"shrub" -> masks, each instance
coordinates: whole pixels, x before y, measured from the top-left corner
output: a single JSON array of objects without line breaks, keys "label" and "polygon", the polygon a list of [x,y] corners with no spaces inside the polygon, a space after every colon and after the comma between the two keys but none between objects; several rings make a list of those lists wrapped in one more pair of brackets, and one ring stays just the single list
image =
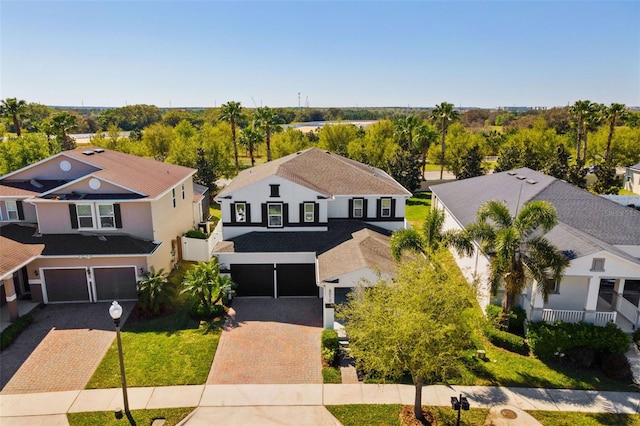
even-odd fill
[{"label": "shrub", "polygon": [[137,305],[145,314],[158,315],[168,307],[175,294],[175,286],[168,279],[168,274],[162,269],[156,272],[152,267],[145,274],[145,279],[138,283],[138,300]]},{"label": "shrub", "polygon": [[484,328],[483,333],[491,343],[498,347],[517,353],[524,354],[528,354],[528,348],[524,338],[520,336],[488,326]]},{"label": "shrub", "polygon": [[329,329],[322,330],[321,339],[322,348],[326,348],[334,351],[338,351],[339,347],[339,341],[337,331]]},{"label": "shrub", "polygon": [[339,368],[335,367],[325,367],[322,369],[323,379],[323,383],[328,384],[341,384],[342,382],[341,373]]},{"label": "shrub", "polygon": [[628,359],[624,354],[615,353],[611,353],[603,356],[601,364],[601,368],[606,376],[612,379],[627,382],[632,380],[633,376]]},{"label": "shrub", "polygon": [[4,350],[9,347],[22,332],[33,322],[33,318],[29,315],[23,315],[17,319],[14,323],[10,324],[5,330],[0,333],[0,350]]},{"label": "shrub", "polygon": [[578,368],[590,368],[594,365],[596,358],[596,352],[593,348],[585,347],[575,347],[567,351],[566,357],[568,361]]},{"label": "shrub", "polygon": [[636,329],[633,334],[632,339],[633,337],[633,341],[639,348],[640,346],[640,329]]},{"label": "shrub", "polygon": [[225,307],[220,304],[212,305],[210,304],[196,303],[192,305],[190,311],[190,315],[197,319],[209,319],[218,317],[222,316],[225,312]]},{"label": "shrub", "polygon": [[511,333],[516,334],[520,336],[524,336],[524,325],[526,321],[526,312],[523,308],[519,307],[514,307],[510,314],[508,330]]},{"label": "shrub", "polygon": [[499,328],[500,321],[502,309],[499,305],[488,304],[485,309],[487,319],[494,327]]},{"label": "shrub", "polygon": [[207,234],[199,230],[190,230],[185,233],[185,234],[186,237],[199,239],[208,239]]},{"label": "shrub", "polygon": [[562,357],[575,348],[581,347],[594,349],[596,353],[596,357],[611,353],[624,354],[630,345],[630,336],[625,333],[613,323],[609,323],[604,327],[600,327],[586,323],[579,323],[575,324],[559,322],[552,324],[548,324],[544,322],[529,323],[528,332],[528,341],[533,352],[539,359],[551,359],[555,357]]}]

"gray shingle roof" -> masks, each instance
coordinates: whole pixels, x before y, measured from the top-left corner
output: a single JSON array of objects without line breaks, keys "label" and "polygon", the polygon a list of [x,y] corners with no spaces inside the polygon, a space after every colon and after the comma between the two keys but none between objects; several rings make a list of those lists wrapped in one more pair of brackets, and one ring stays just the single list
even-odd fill
[{"label": "gray shingle roof", "polygon": [[412,195],[408,191],[386,173],[381,170],[335,154],[316,148],[309,149],[295,153],[243,171],[226,187],[220,192],[219,197],[225,196],[236,190],[252,184],[273,175],[281,177],[320,193],[326,196],[341,195]]},{"label": "gray shingle roof", "polygon": [[[512,212],[516,212],[516,206],[535,200],[545,200],[553,204],[558,213],[560,226],[548,233],[549,238],[560,250],[574,250],[585,254],[598,247],[606,249],[616,245],[640,245],[640,212],[605,199],[560,180],[526,168],[474,178],[432,186],[432,191],[464,226],[476,220],[476,213],[480,205],[489,200],[500,200],[506,202]],[[589,242],[570,229],[579,233],[584,233]],[[523,176],[527,179],[520,180],[517,176]]]}]

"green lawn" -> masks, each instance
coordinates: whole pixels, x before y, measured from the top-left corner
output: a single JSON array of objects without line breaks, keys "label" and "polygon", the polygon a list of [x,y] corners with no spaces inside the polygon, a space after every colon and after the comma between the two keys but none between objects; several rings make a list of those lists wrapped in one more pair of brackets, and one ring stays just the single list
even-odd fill
[{"label": "green lawn", "polygon": [[[194,410],[194,408],[172,408],[170,409],[132,410],[131,413],[134,420],[137,425],[150,425],[153,420],[157,418],[166,418],[165,426],[172,426],[177,424]],[[92,412],[68,413],[67,416],[70,426],[92,426],[96,425],[107,426],[122,426],[129,423],[125,417],[119,420],[115,418],[113,410],[103,412]]]},{"label": "green lawn", "polygon": [[[221,322],[213,324],[192,319],[189,315],[187,302],[180,298],[175,304],[177,311],[164,317],[127,321],[121,333],[127,385],[133,387],[181,385],[205,383],[212,363],[221,333]],[[87,389],[121,387],[117,342],[115,340],[85,388]],[[182,262],[178,270],[172,272],[168,279],[176,284],[181,282],[184,273],[191,263]]]},{"label": "green lawn", "polygon": [[405,216],[407,220],[415,229],[421,229],[428,210],[431,208],[431,192],[421,192],[416,194],[407,200]]},{"label": "green lawn", "polygon": [[323,383],[328,384],[342,384],[341,373],[340,368],[336,367],[323,367],[322,371],[323,377]]},{"label": "green lawn", "polygon": [[[345,426],[358,426],[362,425],[383,426],[400,426],[399,417],[400,405],[368,405],[339,405],[325,407]],[[552,411],[527,411],[545,426],[572,426],[576,425],[587,426],[609,425],[616,426],[640,426],[640,415],[627,415],[603,413],[560,412]],[[439,425],[456,425],[457,413],[448,407],[427,407],[436,418]],[[472,409],[461,412],[461,425],[483,425],[489,409]]]}]

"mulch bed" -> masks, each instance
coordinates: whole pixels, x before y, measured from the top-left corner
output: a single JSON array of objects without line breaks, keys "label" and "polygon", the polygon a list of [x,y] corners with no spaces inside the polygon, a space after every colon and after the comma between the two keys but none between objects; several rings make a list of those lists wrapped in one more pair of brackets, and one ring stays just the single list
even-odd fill
[{"label": "mulch bed", "polygon": [[406,405],[401,408],[399,415],[400,424],[403,426],[412,426],[437,425],[437,420],[433,415],[426,407],[422,406],[422,413],[426,421],[422,421],[415,418],[414,411],[414,407]]}]

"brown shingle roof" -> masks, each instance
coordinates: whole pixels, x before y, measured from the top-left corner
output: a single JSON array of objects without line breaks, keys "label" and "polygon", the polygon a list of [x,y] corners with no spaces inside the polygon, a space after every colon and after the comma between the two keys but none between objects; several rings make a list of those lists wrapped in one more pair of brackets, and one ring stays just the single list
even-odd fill
[{"label": "brown shingle roof", "polygon": [[224,196],[238,189],[252,184],[270,176],[276,175],[327,196],[342,195],[410,195],[410,193],[384,171],[318,148],[310,148],[241,172],[218,196]]},{"label": "brown shingle roof", "polygon": [[102,169],[92,174],[98,177],[146,195],[151,198],[157,197],[176,185],[195,172],[194,169],[118,152],[105,149],[103,152],[87,155],[83,153],[92,151],[97,148],[90,147],[79,150],[66,151],[63,154],[93,165]]},{"label": "brown shingle roof", "polygon": [[[44,244],[23,244],[20,242],[4,236],[4,231],[7,227],[0,227],[0,253],[3,253],[0,257],[0,278],[9,273],[14,271],[18,268],[32,260],[41,254],[45,246]],[[29,229],[33,232],[37,231],[35,227]]]}]

